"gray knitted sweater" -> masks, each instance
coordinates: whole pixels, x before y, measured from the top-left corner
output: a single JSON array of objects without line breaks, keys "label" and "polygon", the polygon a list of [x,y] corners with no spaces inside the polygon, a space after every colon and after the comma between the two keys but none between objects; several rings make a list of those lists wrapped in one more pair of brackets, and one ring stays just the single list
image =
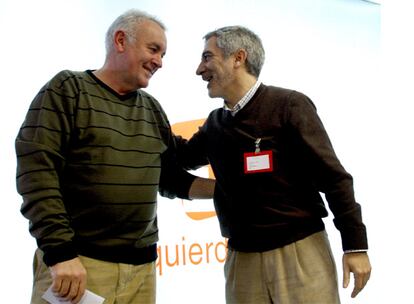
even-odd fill
[{"label": "gray knitted sweater", "polygon": [[22,214],[30,220],[30,232],[36,239],[39,247],[44,253],[44,261],[49,265],[72,258],[80,254],[103,260],[136,264],[142,264],[156,259],[156,243],[158,239],[157,216],[157,192],[172,198],[176,196],[187,198],[189,187],[195,177],[176,167],[174,144],[169,123],[159,103],[151,96],[142,90],[121,96],[96,78],[91,71],[80,72],[62,71],[44,86],[33,101],[16,139],[17,167],[17,189],[24,199],[21,209]]}]

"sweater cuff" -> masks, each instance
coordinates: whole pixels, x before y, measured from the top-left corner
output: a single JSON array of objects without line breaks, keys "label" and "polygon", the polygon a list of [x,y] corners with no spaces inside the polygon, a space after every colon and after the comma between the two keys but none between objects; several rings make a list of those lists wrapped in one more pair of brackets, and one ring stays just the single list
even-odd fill
[{"label": "sweater cuff", "polygon": [[78,255],[72,243],[64,243],[64,244],[53,247],[46,250],[41,249],[44,251],[43,262],[48,266],[52,266],[60,262],[67,261],[77,257]]},{"label": "sweater cuff", "polygon": [[177,197],[181,198],[182,199],[191,200],[189,196],[190,189],[194,181],[197,177],[198,176],[196,176],[185,171],[184,171],[181,177],[180,183],[182,184],[182,187],[176,187],[180,189],[177,190]]},{"label": "sweater cuff", "polygon": [[343,250],[344,252],[362,250],[368,251],[368,244],[366,231],[365,226],[364,226],[356,228],[352,228],[348,227],[345,231],[341,231],[342,245]]}]

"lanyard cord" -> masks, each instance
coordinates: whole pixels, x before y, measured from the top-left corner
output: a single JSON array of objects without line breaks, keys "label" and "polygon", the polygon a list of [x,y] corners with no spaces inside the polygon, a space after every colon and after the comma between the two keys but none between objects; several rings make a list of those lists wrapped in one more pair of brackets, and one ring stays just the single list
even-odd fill
[{"label": "lanyard cord", "polygon": [[259,138],[261,137],[257,138],[238,128],[234,128],[234,130],[243,135],[249,138],[250,139],[254,140],[255,146],[255,153],[261,152],[260,151],[260,142],[263,140],[268,140],[274,138],[270,136]]}]

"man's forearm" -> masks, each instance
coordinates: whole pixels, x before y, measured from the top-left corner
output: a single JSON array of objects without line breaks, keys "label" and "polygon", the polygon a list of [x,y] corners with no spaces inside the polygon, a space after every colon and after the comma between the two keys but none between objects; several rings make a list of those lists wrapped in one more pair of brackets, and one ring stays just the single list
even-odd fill
[{"label": "man's forearm", "polygon": [[209,199],[213,198],[214,194],[215,182],[217,182],[213,179],[212,179],[197,177],[193,182],[190,188],[189,193],[189,198],[192,199]]}]

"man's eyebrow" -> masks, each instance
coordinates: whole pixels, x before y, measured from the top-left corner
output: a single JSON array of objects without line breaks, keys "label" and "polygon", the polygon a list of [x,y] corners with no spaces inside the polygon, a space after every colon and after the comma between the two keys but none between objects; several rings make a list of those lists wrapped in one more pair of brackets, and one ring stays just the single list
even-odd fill
[{"label": "man's eyebrow", "polygon": [[[161,51],[162,49],[161,45],[158,43],[154,42],[150,42],[149,44],[148,42],[148,47],[154,47],[157,51]],[[164,55],[166,54],[166,51],[165,51],[161,54]]]},{"label": "man's eyebrow", "polygon": [[148,43],[149,48],[150,47],[153,47],[157,49],[158,50],[162,49],[161,48],[161,47],[158,43],[154,42],[152,42]]},{"label": "man's eyebrow", "polygon": [[204,51],[202,54],[202,57],[206,55],[213,55],[213,53],[212,52],[207,50],[208,51]]}]

